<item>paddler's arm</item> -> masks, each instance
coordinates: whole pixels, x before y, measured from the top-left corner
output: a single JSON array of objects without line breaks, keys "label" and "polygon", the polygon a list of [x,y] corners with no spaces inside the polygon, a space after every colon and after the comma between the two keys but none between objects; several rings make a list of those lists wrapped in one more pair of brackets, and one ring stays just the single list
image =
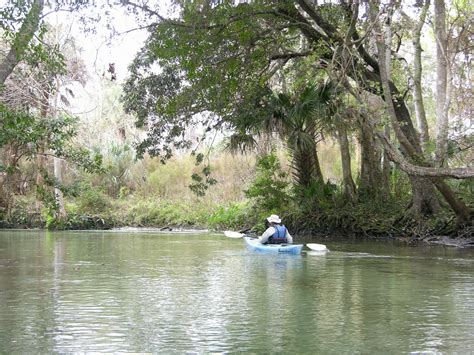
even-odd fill
[{"label": "paddler's arm", "polygon": [[274,227],[270,227],[258,238],[259,240],[259,242],[263,244],[267,242],[269,237],[273,235],[275,232],[275,231]]},{"label": "paddler's arm", "polygon": [[292,244],[293,243],[293,239],[289,232],[288,233],[288,229],[287,228],[285,236],[287,240],[288,245],[289,244]]}]

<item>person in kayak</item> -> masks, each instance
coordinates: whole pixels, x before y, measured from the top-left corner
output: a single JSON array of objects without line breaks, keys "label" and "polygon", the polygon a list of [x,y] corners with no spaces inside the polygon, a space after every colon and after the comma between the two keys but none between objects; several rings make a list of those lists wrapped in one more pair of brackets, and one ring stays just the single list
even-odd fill
[{"label": "person in kayak", "polygon": [[293,244],[293,239],[285,226],[281,224],[281,220],[278,215],[272,215],[266,219],[270,225],[262,235],[258,238],[260,243],[265,244],[284,244],[282,243]]}]

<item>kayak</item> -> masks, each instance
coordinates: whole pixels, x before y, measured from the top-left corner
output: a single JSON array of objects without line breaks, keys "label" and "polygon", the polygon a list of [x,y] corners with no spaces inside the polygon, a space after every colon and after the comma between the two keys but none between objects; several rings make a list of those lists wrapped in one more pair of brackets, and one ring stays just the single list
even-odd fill
[{"label": "kayak", "polygon": [[244,237],[243,238],[248,249],[255,252],[266,253],[277,253],[296,254],[300,254],[302,250],[303,246],[302,244],[261,244],[257,238]]}]

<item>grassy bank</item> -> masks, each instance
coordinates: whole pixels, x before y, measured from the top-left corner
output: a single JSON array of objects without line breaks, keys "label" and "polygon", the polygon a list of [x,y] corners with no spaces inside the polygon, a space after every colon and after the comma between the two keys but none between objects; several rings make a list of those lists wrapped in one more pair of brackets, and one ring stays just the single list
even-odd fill
[{"label": "grassy bank", "polygon": [[279,211],[264,209],[247,199],[228,203],[216,202],[208,198],[191,197],[186,200],[175,200],[151,197],[147,198],[130,195],[120,199],[111,199],[106,194],[84,194],[79,200],[67,204],[68,214],[66,220],[52,220],[44,213],[37,211],[32,200],[27,198],[17,200],[8,224],[3,221],[2,228],[42,228],[71,230],[78,229],[107,229],[123,227],[147,227],[173,229],[182,228],[186,229],[235,230],[252,229],[258,232],[264,230],[265,217],[272,213],[279,213],[290,230],[296,235],[307,235],[323,237],[402,239],[410,242],[428,240],[434,236],[469,237],[473,232],[472,226],[459,226],[453,214],[445,213],[429,219],[417,220],[404,216],[405,208],[403,204],[387,203],[373,203],[339,206],[327,206],[309,213],[299,210],[297,205],[289,204],[286,208]]},{"label": "grassy bank", "polygon": [[46,210],[36,208],[34,199],[26,197],[16,200],[15,205],[7,221],[3,221],[0,227],[7,228],[87,229],[106,229],[129,226],[135,227],[182,228],[211,229],[215,230],[230,229],[239,229],[243,226],[257,223],[253,210],[250,205],[249,201],[232,202],[224,204],[214,202],[207,199],[195,199],[177,201],[169,199],[152,197],[148,198],[130,196],[120,199],[112,199],[101,193],[93,195],[89,192],[78,202],[70,202],[66,205],[67,217],[62,220],[49,217]]}]

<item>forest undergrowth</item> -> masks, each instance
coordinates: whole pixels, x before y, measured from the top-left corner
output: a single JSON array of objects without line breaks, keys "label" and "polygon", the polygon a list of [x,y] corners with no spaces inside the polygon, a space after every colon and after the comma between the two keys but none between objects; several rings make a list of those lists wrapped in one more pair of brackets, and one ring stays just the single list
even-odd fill
[{"label": "forest undergrowth", "polygon": [[[445,206],[440,214],[427,217],[409,215],[410,195],[406,188],[406,176],[394,174],[390,196],[360,197],[358,203],[348,203],[340,186],[330,180],[322,185],[315,183],[304,191],[295,187],[288,174],[285,155],[273,153],[255,162],[255,157],[232,157],[224,153],[214,159],[213,172],[218,184],[209,187],[204,196],[196,196],[189,188],[192,172],[196,167],[193,160],[187,156],[178,157],[164,166],[150,158],[130,164],[126,171],[113,171],[116,166],[109,166],[106,173],[81,179],[75,196],[66,196],[67,219],[60,219],[51,214],[35,193],[16,196],[10,214],[0,222],[2,228],[39,228],[72,230],[91,229],[108,229],[125,227],[152,228],[169,230],[184,229],[208,229],[216,231],[229,230],[262,232],[265,227],[265,218],[270,214],[275,213],[280,215],[293,234],[311,236],[318,238],[359,238],[402,239],[411,243],[431,239],[436,236],[465,237],[472,236],[472,225],[459,225],[454,214]],[[466,201],[474,201],[473,186],[465,182],[455,188],[463,191]]]}]

